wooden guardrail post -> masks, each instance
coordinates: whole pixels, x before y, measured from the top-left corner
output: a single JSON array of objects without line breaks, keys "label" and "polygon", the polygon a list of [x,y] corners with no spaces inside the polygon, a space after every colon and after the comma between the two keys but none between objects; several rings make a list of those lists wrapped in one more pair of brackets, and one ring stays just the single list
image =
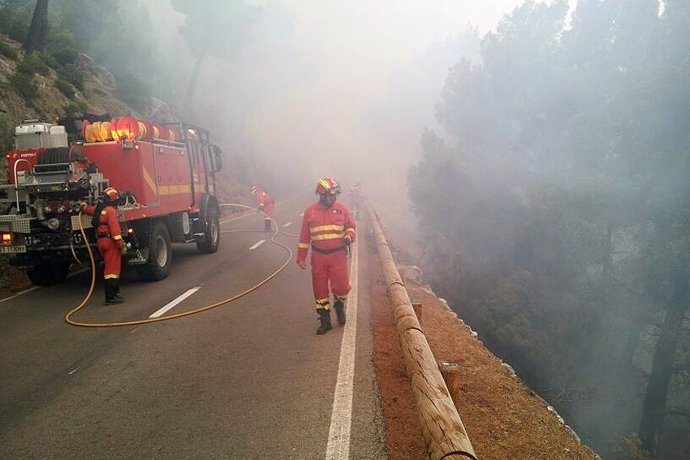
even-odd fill
[{"label": "wooden guardrail post", "polygon": [[452,399],[457,410],[460,403],[459,399],[460,395],[461,382],[460,377],[460,366],[456,363],[441,362],[443,363],[439,363],[439,369],[443,377]]},{"label": "wooden guardrail post", "polygon": [[422,330],[398,271],[376,215],[371,207],[367,205],[382,267],[383,274],[392,306],[407,372],[411,380],[412,389],[430,460],[458,460],[477,459],[467,434]]}]

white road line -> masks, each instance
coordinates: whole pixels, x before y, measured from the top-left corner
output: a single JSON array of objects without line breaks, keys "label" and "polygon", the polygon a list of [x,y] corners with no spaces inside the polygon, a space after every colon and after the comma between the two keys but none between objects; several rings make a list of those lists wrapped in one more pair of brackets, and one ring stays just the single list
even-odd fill
[{"label": "white road line", "polygon": [[358,256],[357,245],[352,245],[352,251],[351,274],[350,279],[352,287],[348,297],[347,306],[347,321],[344,327],[337,380],[335,390],[326,456],[326,460],[341,460],[349,458],[350,433],[351,427],[353,388],[356,341],[357,309],[358,301]]},{"label": "white road line", "polygon": [[151,315],[150,314],[150,318],[154,318],[159,317],[193,294],[202,287],[200,286],[194,288],[190,289],[183,294],[160,309]]},{"label": "white road line", "polygon": [[10,297],[4,298],[5,299],[0,299],[0,303],[4,302],[11,299],[15,298],[40,288],[39,286],[35,286],[20,292]]},{"label": "white road line", "polygon": [[285,224],[284,223],[283,227],[287,227],[291,225],[292,222],[289,222]]},{"label": "white road line", "polygon": [[248,248],[250,249],[248,250],[253,250],[257,248],[265,242],[267,240],[262,240],[264,239],[260,240],[252,246]]}]

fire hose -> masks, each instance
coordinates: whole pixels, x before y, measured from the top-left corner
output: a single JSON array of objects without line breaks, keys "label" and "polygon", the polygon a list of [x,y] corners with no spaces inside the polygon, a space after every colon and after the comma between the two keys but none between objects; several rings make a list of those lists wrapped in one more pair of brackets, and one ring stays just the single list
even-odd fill
[{"label": "fire hose", "polygon": [[[87,323],[74,320],[71,317],[87,305],[93,292],[96,278],[96,265],[90,243],[84,230],[81,217],[82,215],[81,209],[78,216],[80,233],[85,242],[88,251],[91,269],[91,283],[87,294],[80,304],[65,315],[64,320],[71,325],[81,327],[109,327],[132,326],[164,321],[190,316],[216,308],[241,298],[254,291],[265,284],[272,279],[286,267],[292,258],[293,254],[289,247],[275,240],[276,237],[279,233],[287,236],[296,236],[279,231],[277,223],[270,217],[276,229],[273,233],[270,241],[288,252],[288,259],[275,271],[262,281],[240,293],[211,304],[180,313],[154,318],[119,322],[99,323]],[[256,210],[252,207],[235,203],[226,203],[219,205],[225,207],[236,207]],[[246,216],[246,213],[244,215],[225,220],[221,224]]]}]

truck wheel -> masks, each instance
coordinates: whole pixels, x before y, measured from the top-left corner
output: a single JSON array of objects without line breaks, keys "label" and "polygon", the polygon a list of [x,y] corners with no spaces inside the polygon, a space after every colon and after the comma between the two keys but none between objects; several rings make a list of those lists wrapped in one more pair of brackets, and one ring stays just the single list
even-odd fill
[{"label": "truck wheel", "polygon": [[49,286],[59,284],[65,280],[69,271],[69,265],[61,264],[56,265],[38,265],[26,272],[30,280],[34,285],[41,286]]},{"label": "truck wheel", "polygon": [[148,260],[145,264],[136,266],[141,279],[145,281],[158,281],[167,277],[170,271],[172,263],[172,246],[170,236],[166,226],[163,222],[157,221],[152,224],[148,242],[149,254]]},{"label": "truck wheel", "polygon": [[196,242],[197,248],[199,252],[209,254],[214,253],[218,250],[220,239],[220,229],[219,214],[217,210],[214,210],[209,213],[205,224],[204,239]]}]

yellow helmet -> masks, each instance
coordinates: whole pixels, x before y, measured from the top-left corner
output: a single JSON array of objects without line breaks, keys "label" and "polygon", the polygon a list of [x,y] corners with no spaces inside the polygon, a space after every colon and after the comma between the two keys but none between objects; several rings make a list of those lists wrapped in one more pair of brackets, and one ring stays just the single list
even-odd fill
[{"label": "yellow helmet", "polygon": [[111,201],[115,201],[119,200],[120,196],[118,190],[113,187],[108,187],[103,191],[103,195],[106,199]]},{"label": "yellow helmet", "polygon": [[327,178],[321,178],[317,184],[315,193],[322,195],[330,194],[331,195],[336,195],[340,193],[340,188],[338,184],[333,179]]}]

